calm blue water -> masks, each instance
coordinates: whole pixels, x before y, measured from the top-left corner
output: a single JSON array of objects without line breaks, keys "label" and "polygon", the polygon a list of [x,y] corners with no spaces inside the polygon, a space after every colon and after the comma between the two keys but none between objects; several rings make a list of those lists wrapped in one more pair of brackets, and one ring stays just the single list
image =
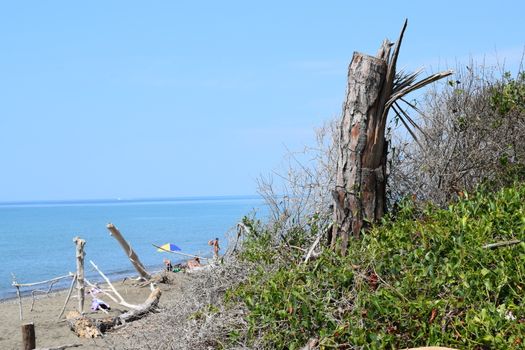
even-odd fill
[{"label": "calm blue water", "polygon": [[15,274],[19,283],[27,283],[41,281],[76,271],[74,236],[79,236],[86,240],[86,277],[98,281],[98,275],[91,267],[88,260],[93,260],[102,271],[115,277],[125,275],[134,270],[118,242],[109,235],[106,225],[110,222],[116,226],[136,251],[144,265],[152,269],[159,269],[165,256],[175,261],[182,258],[169,253],[158,253],[152,244],[161,245],[168,242],[176,244],[186,253],[210,256],[211,250],[207,243],[211,238],[220,237],[223,253],[226,243],[225,234],[245,215],[249,214],[255,210],[258,214],[264,211],[263,201],[257,197],[210,197],[183,199],[136,201],[117,201],[48,203],[0,204],[0,299],[15,296],[15,289],[11,286],[12,278],[11,273]]}]

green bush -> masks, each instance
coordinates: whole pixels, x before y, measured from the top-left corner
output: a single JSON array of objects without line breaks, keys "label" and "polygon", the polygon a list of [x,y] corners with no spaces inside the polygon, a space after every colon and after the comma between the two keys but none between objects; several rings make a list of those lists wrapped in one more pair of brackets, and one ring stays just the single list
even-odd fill
[{"label": "green bush", "polygon": [[[302,346],[312,337],[319,339],[321,348],[399,348],[427,345],[444,345],[465,349],[506,349],[523,348],[525,340],[525,306],[522,301],[525,295],[525,243],[514,244],[493,249],[483,248],[486,244],[517,239],[525,241],[525,185],[518,185],[495,193],[465,194],[462,199],[445,210],[431,207],[419,210],[409,200],[403,203],[395,219],[387,218],[359,240],[351,241],[347,257],[336,256],[327,248],[318,259],[306,264],[282,264],[269,274],[267,267],[272,259],[261,259],[260,267],[247,282],[231,293],[234,300],[244,303],[249,311],[247,318],[248,330],[243,336],[258,347],[281,349],[296,349]],[[245,256],[262,257],[279,253],[272,249],[266,255],[258,250],[260,238],[249,245]],[[241,336],[238,330],[232,333]]]}]

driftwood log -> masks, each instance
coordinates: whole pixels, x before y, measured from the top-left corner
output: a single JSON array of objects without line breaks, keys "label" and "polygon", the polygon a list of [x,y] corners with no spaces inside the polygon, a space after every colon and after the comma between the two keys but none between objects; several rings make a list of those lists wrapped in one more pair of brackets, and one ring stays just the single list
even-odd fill
[{"label": "driftwood log", "polygon": [[123,237],[119,230],[111,223],[107,224],[107,228],[110,232],[110,235],[116,239],[121,246],[128,257],[130,261],[142,279],[148,280],[152,277],[147,271],[144,266],[141,262],[138,256],[127,241]]},{"label": "driftwood log", "polygon": [[519,240],[511,240],[509,241],[505,241],[488,244],[483,246],[484,249],[492,249],[502,247],[504,247],[521,243],[523,241]]},{"label": "driftwood log", "polygon": [[161,291],[159,288],[155,288],[151,293],[144,303],[136,306],[136,308],[116,316],[97,319],[81,315],[78,312],[74,311],[69,312],[66,316],[66,320],[70,327],[79,337],[88,338],[92,338],[100,336],[104,333],[120,325],[142,318],[147,314],[155,311],[161,296]]},{"label": "driftwood log", "polygon": [[36,342],[34,324],[32,323],[28,323],[21,326],[22,330],[23,350],[31,350],[35,348],[36,346]]},{"label": "driftwood log", "polygon": [[35,350],[64,350],[70,348],[77,347],[81,347],[82,345],[83,344],[76,343],[74,344],[67,344],[59,346],[54,347],[38,348],[33,349]]}]

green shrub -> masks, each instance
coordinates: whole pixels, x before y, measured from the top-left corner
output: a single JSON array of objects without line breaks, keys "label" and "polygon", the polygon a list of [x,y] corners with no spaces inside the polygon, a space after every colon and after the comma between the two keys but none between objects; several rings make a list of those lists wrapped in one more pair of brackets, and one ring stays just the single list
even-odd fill
[{"label": "green shrub", "polygon": [[[428,345],[444,345],[464,349],[507,349],[522,348],[525,341],[525,306],[522,301],[525,295],[525,242],[492,249],[483,248],[486,244],[517,239],[525,241],[525,185],[517,185],[495,193],[464,194],[462,199],[445,210],[431,207],[419,210],[409,200],[403,203],[394,220],[389,217],[359,240],[351,241],[347,257],[337,256],[327,249],[319,258],[307,264],[282,265],[271,273],[262,265],[248,281],[230,294],[238,301],[244,303],[249,311],[247,318],[248,330],[244,336],[259,348],[296,349],[302,346],[312,337],[319,338],[321,348],[343,347],[386,348],[397,349],[406,347]],[[263,265],[271,262],[265,256],[279,253],[272,249],[267,255],[256,249],[257,244],[254,240],[250,251],[257,251]]]}]

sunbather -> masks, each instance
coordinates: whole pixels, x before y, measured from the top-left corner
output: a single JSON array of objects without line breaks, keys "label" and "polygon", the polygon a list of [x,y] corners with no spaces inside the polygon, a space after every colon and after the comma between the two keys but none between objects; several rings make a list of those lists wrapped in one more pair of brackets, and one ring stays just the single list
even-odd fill
[{"label": "sunbather", "polygon": [[188,268],[191,269],[203,266],[200,263],[200,258],[196,257],[193,259],[188,261],[187,264]]}]

